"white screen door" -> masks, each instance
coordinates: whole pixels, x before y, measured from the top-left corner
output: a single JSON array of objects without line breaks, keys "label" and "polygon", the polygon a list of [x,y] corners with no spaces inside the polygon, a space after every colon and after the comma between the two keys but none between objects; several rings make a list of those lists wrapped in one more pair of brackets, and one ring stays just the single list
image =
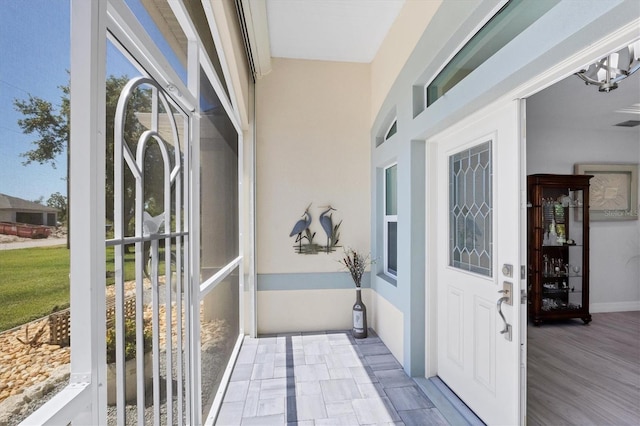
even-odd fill
[{"label": "white screen door", "polygon": [[[487,424],[517,424],[521,422],[520,320],[520,291],[520,152],[519,111],[518,100],[486,108],[478,114],[463,120],[430,141],[437,144],[437,244],[438,376]],[[513,306],[498,300],[506,294],[499,292],[507,281],[512,284]],[[511,340],[507,339],[509,332],[502,333],[507,322],[510,326]],[[511,264],[512,274],[502,267]],[[500,316],[498,304],[506,320]]]}]

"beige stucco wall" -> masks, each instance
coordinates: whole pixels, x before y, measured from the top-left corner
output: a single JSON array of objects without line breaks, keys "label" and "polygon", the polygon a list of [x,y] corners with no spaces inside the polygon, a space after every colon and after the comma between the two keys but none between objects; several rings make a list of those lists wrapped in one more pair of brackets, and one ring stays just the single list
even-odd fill
[{"label": "beige stucco wall", "polygon": [[[333,214],[334,221],[342,220],[340,244],[367,251],[371,248],[370,223],[371,193],[370,166],[371,126],[380,107],[393,83],[439,5],[439,1],[409,1],[405,4],[372,63],[364,64],[272,58],[272,72],[256,82],[257,203],[256,220],[257,244],[257,274],[274,274],[330,272],[340,271],[340,250],[331,254],[301,255],[294,252],[294,238],[288,235],[310,202],[313,219],[311,230],[316,233],[314,242],[325,245],[326,237],[318,221],[322,206],[330,204],[339,210]],[[301,283],[300,290],[258,291],[258,329],[260,333],[340,328],[349,328],[352,299],[352,290],[310,290]],[[383,337],[398,360],[403,361],[403,314],[374,290],[367,298],[370,324]],[[318,315],[308,315],[316,307],[320,308]],[[299,322],[306,317],[312,319],[309,324]]]},{"label": "beige stucco wall", "polygon": [[[370,206],[369,143],[371,124],[393,82],[441,1],[425,1],[407,0],[371,64],[344,63],[273,58],[273,71],[256,83],[257,141],[257,233],[258,273],[315,272],[329,272],[340,270],[337,261],[339,252],[329,255],[306,256],[295,254],[292,247],[294,239],[288,236],[294,224],[301,216],[306,206],[312,202],[311,214],[314,218],[310,229],[316,232],[315,242],[325,244],[325,235],[318,222],[320,207],[330,203],[339,210],[333,214],[334,220],[343,220],[340,231],[342,244],[367,250],[370,246],[369,210]],[[226,58],[232,71],[231,81],[236,91],[243,128],[248,124],[249,91],[246,61],[236,22],[232,17],[233,2],[226,0],[211,0]]]},{"label": "beige stucco wall", "polygon": [[[347,330],[352,328],[352,309],[355,298],[354,291],[350,289],[333,289],[331,290],[296,290],[262,291],[258,292],[258,334],[265,334],[295,332],[309,332],[333,330]],[[371,308],[372,304],[371,297],[372,292],[368,289],[363,289],[362,294],[363,303],[368,307],[368,319],[372,318]]]},{"label": "beige stucco wall", "polygon": [[381,106],[397,76],[415,47],[417,42],[440,5],[442,0],[407,0],[384,40],[371,64],[371,122],[372,124]]},{"label": "beige stucco wall", "polygon": [[339,258],[343,251],[339,250],[331,254],[303,255],[294,252],[295,237],[288,236],[310,202],[313,221],[310,227],[316,234],[314,242],[325,245],[326,237],[318,221],[321,207],[330,203],[337,210],[333,215],[334,223],[342,219],[340,244],[366,250],[370,247],[370,159],[369,136],[370,98],[370,68],[368,64],[345,63],[273,58],[271,73],[256,82],[257,162],[257,226],[258,274],[274,273],[329,272],[340,272]]},{"label": "beige stucco wall", "polygon": [[404,313],[375,291],[371,290],[369,299],[370,303],[368,307],[370,315],[369,327],[373,328],[397,360],[404,366]]}]

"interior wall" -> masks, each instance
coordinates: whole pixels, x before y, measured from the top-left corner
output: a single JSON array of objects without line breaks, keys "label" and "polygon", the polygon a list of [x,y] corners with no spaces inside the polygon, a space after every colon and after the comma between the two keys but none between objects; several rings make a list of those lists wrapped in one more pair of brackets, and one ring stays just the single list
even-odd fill
[{"label": "interior wall", "polygon": [[[535,95],[527,100],[527,174],[541,173],[564,174],[572,174],[576,163],[638,163],[640,158],[640,127],[628,128],[614,127],[610,125],[596,130],[582,128],[569,122],[560,114],[553,119],[539,116],[541,109],[550,108],[548,96]],[[638,278],[640,274],[640,225],[637,219],[627,221],[591,221],[590,226],[590,312],[606,312],[632,310],[640,310],[640,288]],[[570,101],[565,98],[556,102],[564,102],[565,108],[571,108]],[[579,82],[579,90],[584,90],[585,85]],[[590,87],[589,90],[597,91],[596,87]],[[604,93],[599,96],[610,96]]]},{"label": "interior wall", "polygon": [[[339,247],[335,252],[306,255],[295,252],[295,236],[289,236],[295,223],[300,219],[309,204],[312,221],[309,229],[315,233],[314,242],[326,246],[326,235],[317,220],[324,206],[331,205],[337,210],[332,213],[334,225],[341,220],[339,246],[368,251],[370,244],[369,120],[370,116],[370,65],[363,64],[272,58],[272,72],[256,82],[257,162],[257,254],[259,330],[279,331],[274,324],[282,324],[278,318],[263,314],[275,307],[282,312],[283,305],[291,320],[288,327],[299,327],[297,319],[307,317],[314,304],[332,305],[341,294],[336,290],[354,288],[350,277],[338,262],[344,251]],[[327,311],[326,316],[334,319],[333,328],[351,328],[350,320]],[[314,290],[313,299],[303,292],[289,293],[298,290]],[[292,294],[297,297],[295,303],[288,303]],[[348,299],[352,306],[355,296],[354,292]]]}]

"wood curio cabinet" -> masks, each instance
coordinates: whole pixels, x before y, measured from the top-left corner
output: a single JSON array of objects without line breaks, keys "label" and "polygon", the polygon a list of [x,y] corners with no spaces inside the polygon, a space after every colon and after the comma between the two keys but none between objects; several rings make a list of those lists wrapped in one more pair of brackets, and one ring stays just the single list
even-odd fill
[{"label": "wood curio cabinet", "polygon": [[582,319],[586,325],[592,320],[589,311],[589,187],[590,175],[565,175],[537,174],[528,176],[528,306],[530,319],[536,325],[546,321],[576,318]]}]

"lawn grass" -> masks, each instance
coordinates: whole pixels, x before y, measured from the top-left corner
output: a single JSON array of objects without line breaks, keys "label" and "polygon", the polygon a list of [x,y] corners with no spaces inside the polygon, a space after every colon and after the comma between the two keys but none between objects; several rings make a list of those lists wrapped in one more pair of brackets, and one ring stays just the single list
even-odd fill
[{"label": "lawn grass", "polygon": [[[0,251],[0,332],[42,317],[69,306],[69,292],[70,251],[64,246],[57,247],[42,247]],[[106,251],[106,286],[113,285],[115,280],[113,272],[115,268],[113,247],[108,247]],[[125,253],[124,260],[125,281],[135,280],[135,254],[132,249],[130,253]],[[160,258],[163,259],[164,249],[160,249]],[[165,262],[160,262],[161,268]]]},{"label": "lawn grass", "polygon": [[[114,264],[115,251],[113,247],[107,247],[106,250],[106,285],[109,286],[115,284],[115,262]],[[124,257],[124,267],[125,281],[135,280],[135,253],[132,246],[130,254],[125,252]]]},{"label": "lawn grass", "polygon": [[62,309],[69,306],[69,251],[66,247],[42,247],[0,251],[0,332],[20,325],[49,314],[54,310]]}]

